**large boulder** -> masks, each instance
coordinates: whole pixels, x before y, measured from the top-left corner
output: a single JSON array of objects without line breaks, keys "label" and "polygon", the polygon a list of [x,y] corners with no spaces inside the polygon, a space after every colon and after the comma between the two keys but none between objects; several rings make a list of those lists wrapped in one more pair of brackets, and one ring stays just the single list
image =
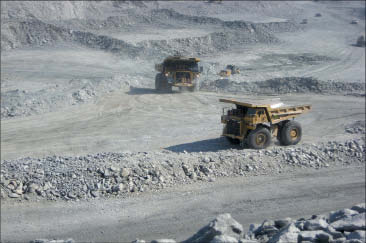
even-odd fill
[{"label": "large boulder", "polygon": [[347,241],[346,238],[341,238],[334,240],[330,241],[330,243],[345,243]]},{"label": "large boulder", "polygon": [[334,222],[330,225],[338,231],[349,231],[364,230],[366,229],[365,220],[365,215],[366,213],[362,213],[362,214],[353,215],[351,216],[347,216],[347,217]]},{"label": "large boulder", "polygon": [[317,230],[313,231],[301,231],[298,236],[298,241],[303,242],[303,241],[318,242],[329,242],[332,238],[333,237],[329,234],[321,230]]},{"label": "large boulder", "polygon": [[227,235],[218,235],[214,237],[209,243],[237,243],[239,242],[238,239],[235,238]]},{"label": "large boulder", "polygon": [[307,230],[311,231],[318,230],[323,230],[327,228],[328,226],[328,224],[325,219],[321,218],[316,218],[318,219],[307,220],[304,225],[304,229]]},{"label": "large boulder", "polygon": [[365,231],[361,230],[357,230],[357,231],[352,232],[348,235],[346,237],[347,240],[360,240],[364,242],[366,242],[366,236]]},{"label": "large boulder", "polygon": [[355,239],[350,239],[352,240],[346,240],[341,243],[366,243],[364,241]]},{"label": "large boulder", "polygon": [[249,235],[247,236],[255,236],[255,232],[257,232],[261,226],[261,224],[250,224],[249,229],[247,234]]},{"label": "large boulder", "polygon": [[351,209],[358,212],[359,213],[365,213],[366,211],[366,203],[361,203],[359,204],[358,204],[352,207]]},{"label": "large boulder", "polygon": [[274,221],[275,226],[279,229],[280,229],[286,226],[292,222],[294,221],[292,219],[288,217],[288,218],[277,220]]},{"label": "large boulder", "polygon": [[340,232],[336,230],[331,226],[330,225],[327,227],[328,228],[324,230],[325,232],[331,235],[334,240],[337,239],[344,238],[344,235]]},{"label": "large boulder", "polygon": [[190,243],[206,243],[211,241],[217,236],[223,235],[228,236],[234,238],[238,241],[241,237],[243,233],[243,229],[242,225],[233,219],[230,214],[221,214],[207,225],[202,228],[195,234],[191,237],[183,242]]},{"label": "large boulder", "polygon": [[360,212],[350,209],[343,209],[335,212],[331,212],[329,215],[329,223],[332,223],[343,218],[347,218],[345,217],[350,216],[358,214]]},{"label": "large boulder", "polygon": [[267,235],[269,238],[276,234],[279,230],[278,229],[275,225],[275,222],[271,220],[265,220],[258,229],[254,232],[256,236]]},{"label": "large boulder", "polygon": [[276,234],[271,238],[269,239],[268,243],[276,243],[293,242],[297,242],[299,233],[300,231],[295,225],[293,222],[282,229]]}]

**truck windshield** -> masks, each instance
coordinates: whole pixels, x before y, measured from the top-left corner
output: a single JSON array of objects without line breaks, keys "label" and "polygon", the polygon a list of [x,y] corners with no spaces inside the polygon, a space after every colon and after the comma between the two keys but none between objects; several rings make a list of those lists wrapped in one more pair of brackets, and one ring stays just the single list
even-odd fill
[{"label": "truck windshield", "polygon": [[247,115],[251,116],[256,114],[256,109],[250,108],[248,108],[247,113]]},{"label": "truck windshield", "polygon": [[169,70],[182,70],[195,72],[199,72],[198,62],[189,62],[181,61],[179,62],[169,62],[165,63],[165,68]]}]

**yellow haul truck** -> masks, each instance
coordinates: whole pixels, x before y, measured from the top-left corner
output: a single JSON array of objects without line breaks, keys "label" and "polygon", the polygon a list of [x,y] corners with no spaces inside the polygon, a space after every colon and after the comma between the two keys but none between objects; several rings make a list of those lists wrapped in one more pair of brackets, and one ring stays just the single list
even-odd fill
[{"label": "yellow haul truck", "polygon": [[221,117],[221,121],[224,125],[223,136],[227,137],[230,142],[234,144],[240,144],[243,146],[246,144],[255,149],[263,149],[270,145],[272,137],[272,135],[277,137],[281,145],[295,145],[301,140],[302,134],[302,129],[300,124],[292,119],[311,110],[311,105],[291,106],[286,107],[281,103],[262,103],[264,104],[246,103],[229,99],[220,99],[220,102],[230,103],[235,105],[235,108],[223,108],[223,114]]},{"label": "yellow haul truck", "polygon": [[155,81],[155,86],[156,90],[161,91],[171,91],[173,87],[179,87],[179,90],[186,89],[193,92],[198,85],[197,80],[202,72],[204,68],[198,66],[199,58],[191,58],[179,56],[170,56],[165,59],[162,64],[155,64],[155,70],[159,72],[156,76]]}]

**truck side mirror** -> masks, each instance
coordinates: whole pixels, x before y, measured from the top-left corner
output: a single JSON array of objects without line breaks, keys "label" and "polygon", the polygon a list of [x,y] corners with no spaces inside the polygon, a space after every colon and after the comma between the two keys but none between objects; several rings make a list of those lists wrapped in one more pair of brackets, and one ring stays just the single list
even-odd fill
[{"label": "truck side mirror", "polygon": [[200,72],[203,72],[203,67],[201,65],[200,70]]}]

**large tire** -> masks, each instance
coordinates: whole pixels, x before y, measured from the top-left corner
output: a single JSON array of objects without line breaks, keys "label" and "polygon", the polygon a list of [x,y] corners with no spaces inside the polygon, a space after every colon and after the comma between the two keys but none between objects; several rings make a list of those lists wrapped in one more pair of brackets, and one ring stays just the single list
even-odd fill
[{"label": "large tire", "polygon": [[170,92],[172,91],[172,87],[171,84],[168,83],[167,77],[166,77],[163,75],[161,75],[162,79],[161,77],[161,90],[165,92]]},{"label": "large tire", "polygon": [[171,84],[168,83],[166,79],[165,80],[165,84],[164,91],[167,92],[172,92],[172,88]]},{"label": "large tire", "polygon": [[290,121],[291,120],[286,120],[284,121],[283,121],[278,124],[277,139],[281,144],[281,131],[283,127],[286,123]]},{"label": "large tire", "polygon": [[155,88],[157,91],[161,91],[170,92],[172,91],[172,87],[168,82],[167,78],[161,73],[160,73],[156,75],[155,80]]},{"label": "large tire", "polygon": [[248,136],[247,142],[250,148],[257,149],[263,149],[267,147],[271,144],[271,135],[270,130],[264,127],[259,127],[254,130],[251,131]]},{"label": "large tire", "polygon": [[278,125],[277,138],[277,139],[281,144],[281,134],[282,126],[280,125]]},{"label": "large tire", "polygon": [[162,74],[160,73],[158,73],[155,78],[155,88],[158,92],[159,91],[161,90],[161,86]]},{"label": "large tire", "polygon": [[290,145],[294,145],[300,142],[302,135],[302,130],[301,126],[298,122],[294,121],[289,121],[282,126],[280,134],[280,140],[279,140],[281,144],[286,146]]},{"label": "large tire", "polygon": [[233,138],[229,137],[226,137],[226,138],[229,142],[231,144],[236,145],[240,144],[241,141],[238,139]]}]

